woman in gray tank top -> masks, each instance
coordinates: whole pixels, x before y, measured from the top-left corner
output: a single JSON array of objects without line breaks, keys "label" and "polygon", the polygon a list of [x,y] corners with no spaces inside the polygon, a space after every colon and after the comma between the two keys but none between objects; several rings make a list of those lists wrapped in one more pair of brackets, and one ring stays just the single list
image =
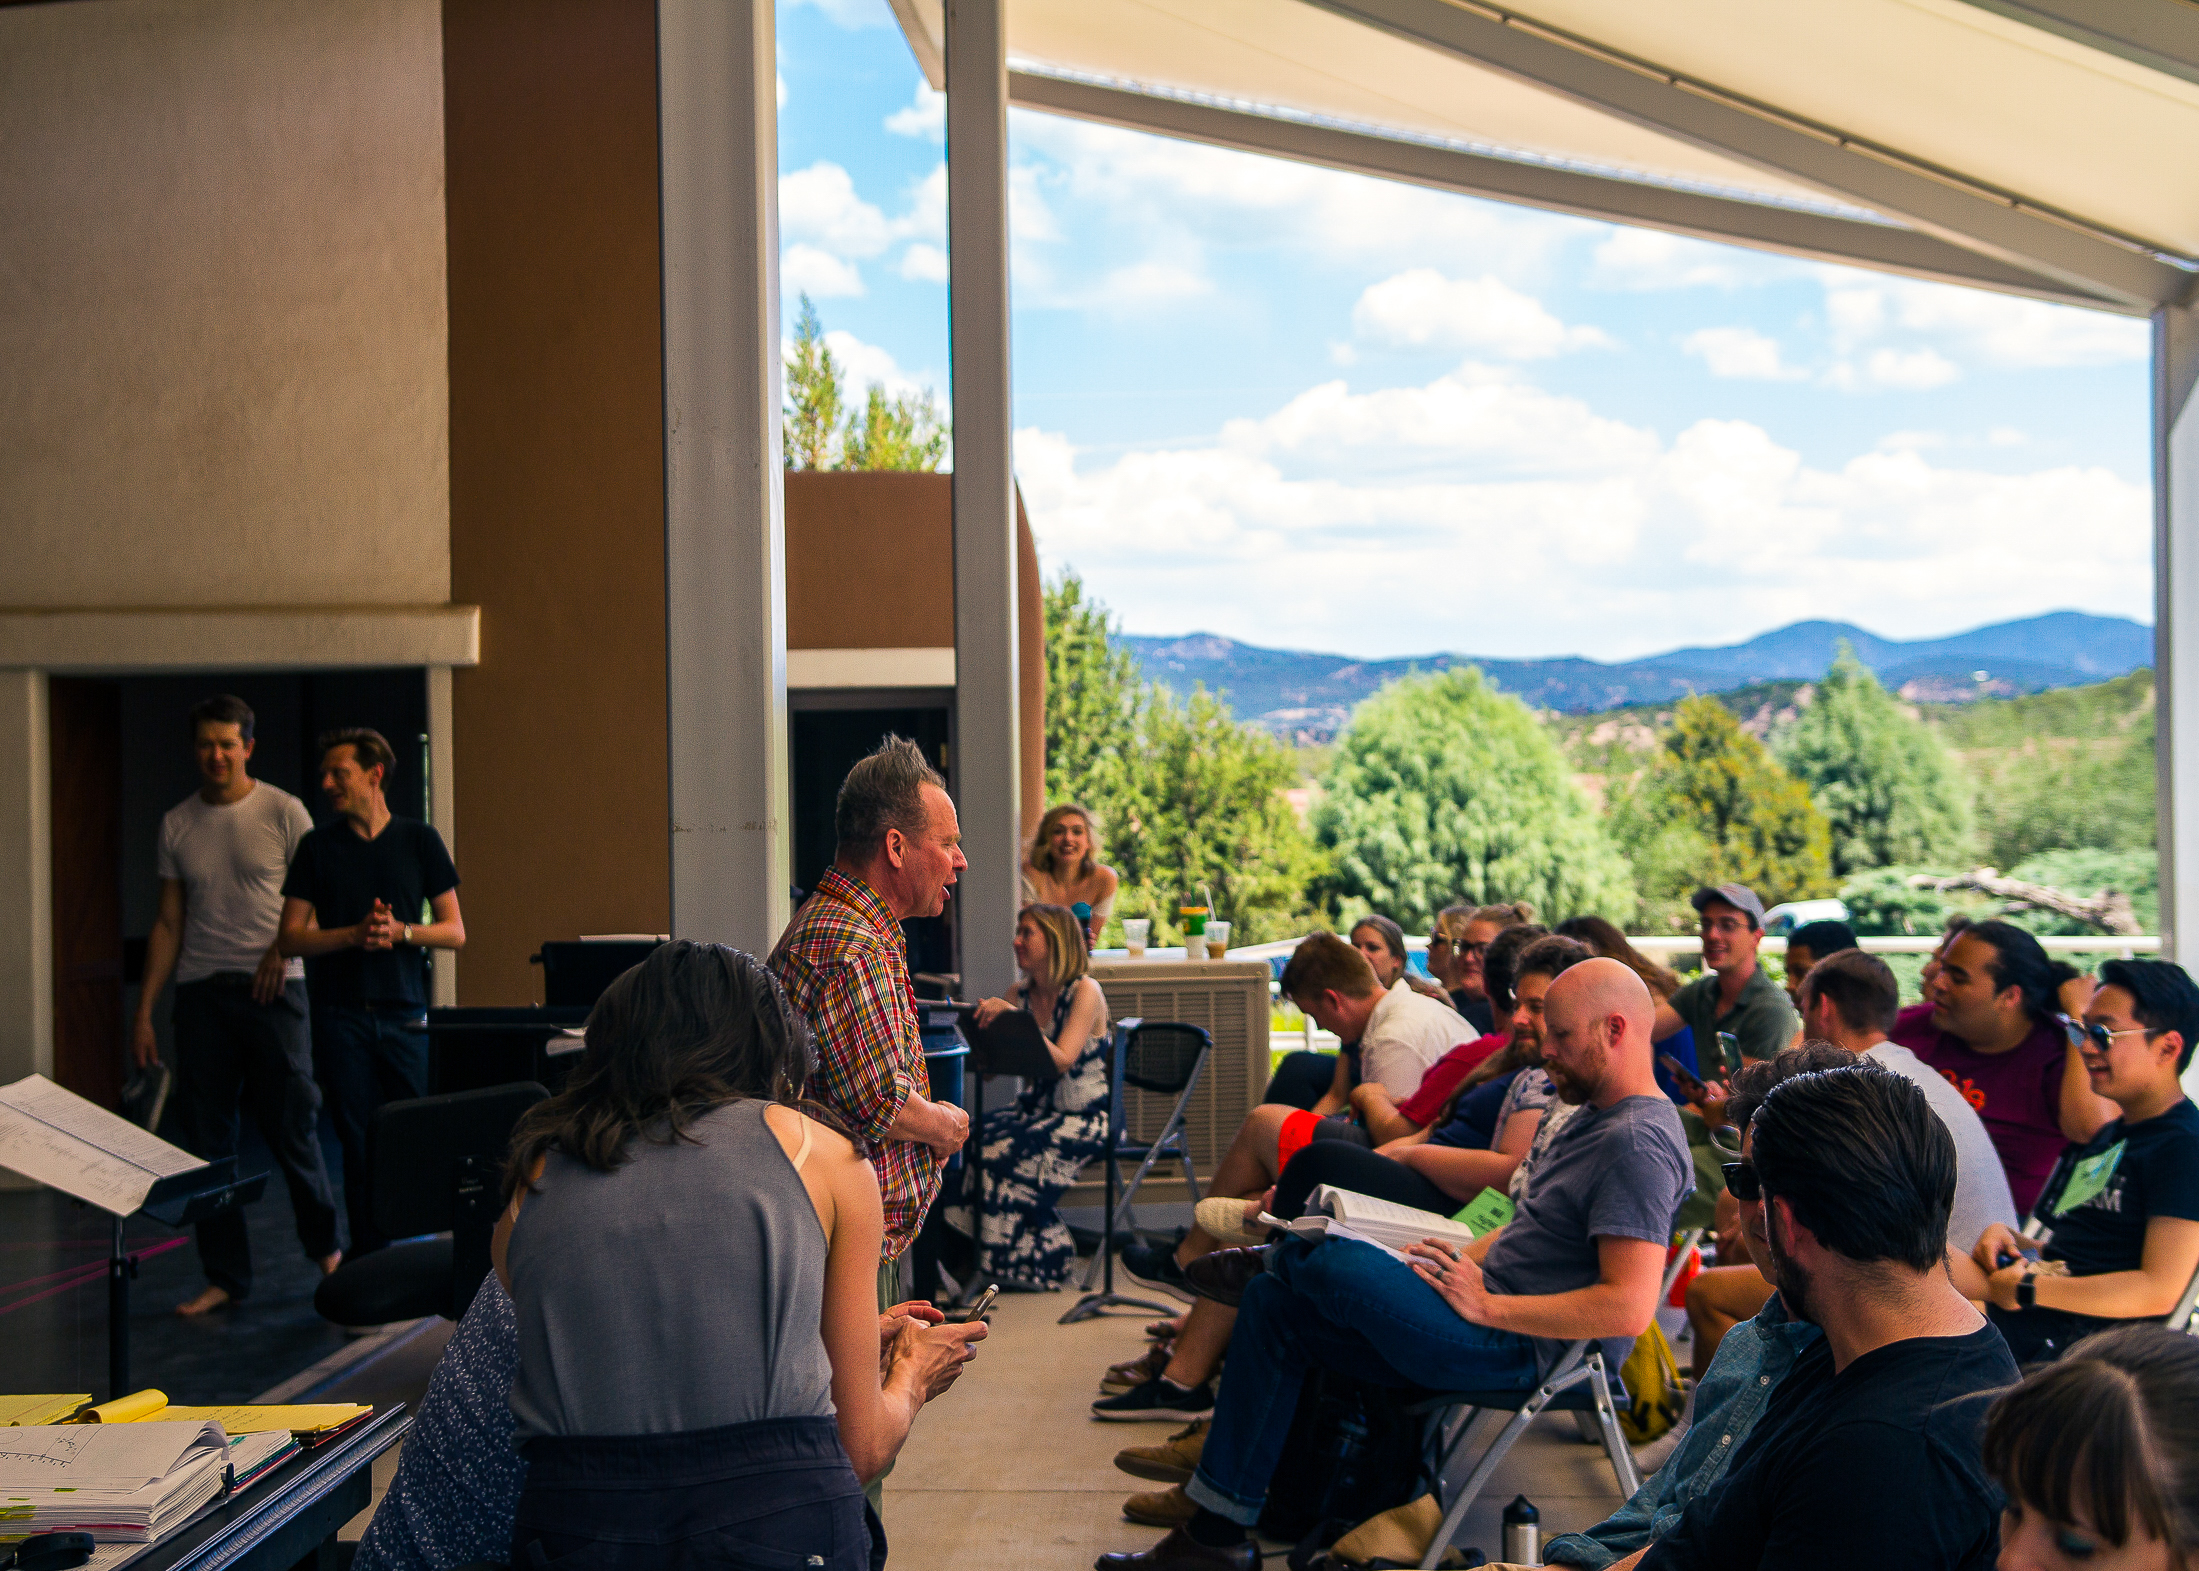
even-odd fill
[{"label": "woman in gray tank top", "polygon": [[875,1173],[850,1139],[797,1108],[815,1063],[808,1028],[763,967],[739,951],[682,941],[665,944],[608,988],[588,1020],[585,1052],[565,1091],[531,1111],[517,1127],[493,1256],[517,1313],[519,1361],[510,1392],[516,1439],[530,1467],[513,1528],[513,1566],[568,1571],[720,1567],[876,1568],[884,1563],[884,1539],[860,1486],[891,1463],[923,1402],[951,1386],[985,1327],[938,1324],[936,1310],[880,1318],[874,1291],[884,1227]]}]

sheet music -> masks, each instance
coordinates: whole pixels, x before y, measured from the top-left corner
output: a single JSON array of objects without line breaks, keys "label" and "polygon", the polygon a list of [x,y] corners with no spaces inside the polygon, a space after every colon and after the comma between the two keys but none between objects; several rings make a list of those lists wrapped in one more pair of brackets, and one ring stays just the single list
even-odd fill
[{"label": "sheet music", "polygon": [[207,1164],[36,1074],[0,1089],[0,1165],[122,1217],[139,1209],[157,1179],[202,1168]]},{"label": "sheet music", "polygon": [[208,1165],[204,1161],[162,1140],[146,1130],[37,1074],[0,1089],[0,1101],[158,1177],[170,1177]]},{"label": "sheet music", "polygon": [[228,1440],[218,1423],[149,1423],[23,1427],[0,1430],[0,1487],[133,1490],[162,1479],[205,1449],[225,1455]]}]

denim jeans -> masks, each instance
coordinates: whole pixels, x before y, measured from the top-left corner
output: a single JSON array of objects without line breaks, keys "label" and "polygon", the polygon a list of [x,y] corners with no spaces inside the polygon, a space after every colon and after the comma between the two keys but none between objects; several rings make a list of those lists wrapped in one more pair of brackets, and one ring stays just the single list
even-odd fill
[{"label": "denim jeans", "polygon": [[[337,1249],[335,1200],[323,1162],[317,1127],[322,1098],[314,1079],[304,982],[288,981],[281,996],[265,1005],[253,1000],[249,975],[226,974],[176,986],[173,1016],[178,1101],[188,1150],[208,1161],[234,1155],[238,1150],[240,1105],[249,1113],[282,1172],[289,1194],[300,1244],[308,1258],[320,1260]],[[206,1278],[239,1302],[249,1296],[254,1280],[244,1211],[232,1207],[197,1225],[197,1244]]]},{"label": "denim jeans", "polygon": [[351,1235],[347,1253],[355,1257],[385,1246],[389,1241],[374,1223],[366,1131],[374,1111],[385,1102],[419,1098],[427,1093],[429,1053],[423,1006],[399,1005],[316,1005],[313,1010],[313,1062],[341,1146],[345,1211]]},{"label": "denim jeans", "polygon": [[1185,1490],[1196,1503],[1244,1525],[1257,1521],[1308,1371],[1321,1368],[1384,1387],[1437,1390],[1526,1390],[1539,1375],[1534,1342],[1525,1336],[1483,1327],[1461,1318],[1414,1270],[1362,1241],[1290,1239],[1273,1249],[1267,1274],[1254,1280],[1244,1293],[1208,1435],[1197,1471]]}]

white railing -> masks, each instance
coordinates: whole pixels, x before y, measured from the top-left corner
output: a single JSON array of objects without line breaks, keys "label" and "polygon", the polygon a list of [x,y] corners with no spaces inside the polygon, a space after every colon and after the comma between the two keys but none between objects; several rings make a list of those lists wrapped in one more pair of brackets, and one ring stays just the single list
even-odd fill
[{"label": "white railing", "polygon": [[[2157,954],[2163,946],[2158,935],[2076,935],[2040,937],[2041,946],[2050,953],[2116,954],[2126,958],[2142,954]],[[1661,958],[1700,952],[1701,941],[1698,935],[1631,935],[1629,941],[1640,952]],[[1938,946],[1938,936],[1909,936],[1905,937],[1863,937],[1858,945],[1867,952],[1928,954]],[[1229,959],[1265,959],[1292,954],[1300,940],[1296,938],[1228,950]],[[1783,957],[1786,945],[1785,937],[1766,935],[1760,952]],[[1425,952],[1425,938],[1407,938],[1408,951]],[[1099,950],[1101,958],[1120,953]],[[1171,952],[1180,958],[1181,950]]]}]

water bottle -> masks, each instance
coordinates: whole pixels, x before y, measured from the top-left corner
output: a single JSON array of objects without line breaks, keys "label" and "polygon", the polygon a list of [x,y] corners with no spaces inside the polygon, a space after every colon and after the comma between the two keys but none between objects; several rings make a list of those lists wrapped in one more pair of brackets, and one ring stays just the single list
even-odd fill
[{"label": "water bottle", "polygon": [[1504,1508],[1502,1515],[1501,1559],[1509,1564],[1540,1565],[1540,1540],[1539,1513],[1533,1504],[1522,1494]]}]

